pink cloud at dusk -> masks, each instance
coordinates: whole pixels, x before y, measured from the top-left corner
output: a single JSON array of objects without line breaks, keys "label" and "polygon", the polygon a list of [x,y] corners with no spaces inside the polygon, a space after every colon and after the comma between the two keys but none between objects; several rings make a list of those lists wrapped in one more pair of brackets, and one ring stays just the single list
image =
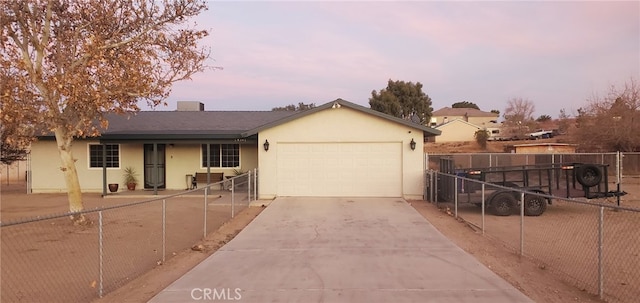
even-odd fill
[{"label": "pink cloud at dusk", "polygon": [[205,103],[207,109],[268,110],[273,107],[300,102],[323,103],[340,97],[368,107],[371,91],[384,88],[388,79],[421,82],[437,108],[464,100],[475,102],[483,109],[503,109],[509,97],[523,97],[537,103],[537,114],[557,115],[561,108],[574,109],[582,106],[593,92],[606,90],[610,84],[622,84],[631,77],[640,78],[640,2],[326,2],[269,2],[216,2],[210,2],[210,9],[196,21],[203,27],[211,29],[211,35],[204,43],[212,48],[212,65],[223,66],[223,70],[205,72],[194,76],[193,80],[176,84],[169,99],[169,109],[174,109],[176,100],[198,100]]}]

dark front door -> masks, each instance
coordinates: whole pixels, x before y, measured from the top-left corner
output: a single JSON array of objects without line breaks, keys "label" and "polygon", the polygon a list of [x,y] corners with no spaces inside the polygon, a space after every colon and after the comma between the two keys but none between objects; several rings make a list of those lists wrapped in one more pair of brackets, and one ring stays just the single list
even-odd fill
[{"label": "dark front door", "polygon": [[155,184],[159,188],[166,188],[165,178],[166,174],[165,165],[166,161],[165,156],[165,144],[156,144],[157,152],[154,152],[154,144],[144,144],[144,186],[146,189],[153,188]]}]

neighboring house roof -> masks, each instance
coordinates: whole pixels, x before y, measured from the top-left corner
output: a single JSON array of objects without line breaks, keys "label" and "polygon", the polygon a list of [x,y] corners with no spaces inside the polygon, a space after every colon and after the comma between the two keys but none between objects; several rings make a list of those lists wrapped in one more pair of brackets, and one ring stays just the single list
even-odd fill
[{"label": "neighboring house roof", "polygon": [[473,108],[455,108],[445,107],[435,111],[431,113],[433,117],[440,116],[464,116],[466,113],[468,117],[493,117],[498,118],[499,114],[494,113],[490,112],[486,112]]},{"label": "neighboring house roof", "polygon": [[[299,112],[287,111],[142,111],[135,113],[122,115],[116,114],[109,114],[105,117],[109,123],[108,128],[101,131],[100,140],[105,141],[132,140],[192,140],[215,139],[238,139],[250,137],[262,130],[276,126],[334,106],[343,106],[349,108],[422,130],[426,136],[440,135],[440,131],[420,124],[398,118],[357,105],[341,99],[333,101],[309,110]],[[53,137],[51,133],[42,137]]]},{"label": "neighboring house roof", "polygon": [[476,128],[478,129],[482,129],[483,128],[479,126],[468,122],[458,118],[448,122],[437,125],[435,128],[438,129],[444,126],[454,123],[463,123]]}]

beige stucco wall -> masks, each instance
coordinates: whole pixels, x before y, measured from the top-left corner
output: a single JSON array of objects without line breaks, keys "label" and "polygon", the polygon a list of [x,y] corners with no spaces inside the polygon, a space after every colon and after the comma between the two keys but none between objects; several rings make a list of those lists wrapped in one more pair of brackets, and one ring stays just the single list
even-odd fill
[{"label": "beige stucco wall", "polygon": [[[63,173],[60,169],[60,160],[55,141],[39,141],[32,144],[31,157],[31,164],[32,172],[31,183],[33,193],[46,192],[66,192],[66,185],[64,181]],[[89,159],[88,144],[97,144],[100,142],[93,140],[78,140],[73,143],[72,152],[75,159],[77,159],[76,166],[81,188],[83,192],[102,192],[102,168],[89,168]],[[142,148],[136,146],[120,144],[120,164],[121,168],[107,168],[107,179],[108,183],[122,183],[122,168],[131,165],[140,173],[142,172],[142,161],[135,161],[136,158],[142,159]]]},{"label": "beige stucco wall", "polygon": [[443,125],[437,128],[439,130],[442,132],[440,136],[435,137],[436,142],[454,142],[475,141],[475,132],[480,128],[459,121],[455,121],[448,124]]},{"label": "beige stucco wall", "polygon": [[[186,175],[189,174],[193,175],[196,172],[207,172],[207,168],[202,166],[201,161],[202,157],[200,144],[192,144],[188,145],[178,144],[174,144],[173,146],[167,145],[166,150],[166,173],[167,189],[175,189],[177,190],[186,188]],[[234,169],[245,172],[257,168],[257,154],[256,145],[252,144],[240,144],[240,167],[236,168],[210,168],[211,172],[222,172],[226,176],[231,176],[235,175]]]},{"label": "beige stucco wall", "polygon": [[[66,187],[62,173],[59,168],[60,162],[55,141],[38,141],[32,145],[31,167],[33,171],[32,176],[32,189],[33,193],[52,192],[66,192]],[[206,168],[201,168],[201,153],[199,144],[182,145],[178,144],[171,145],[166,144],[166,189],[173,190],[184,190],[186,186],[186,175],[196,172],[206,172]],[[102,168],[89,168],[88,144],[99,144],[97,140],[76,140],[73,145],[72,152],[77,160],[76,165],[81,187],[83,192],[102,192]],[[143,179],[143,144],[132,143],[130,144],[120,144],[120,168],[107,168],[107,183],[120,183],[119,191],[127,190],[122,181],[123,169],[128,166],[132,166],[138,174],[139,182],[136,190],[143,190]],[[239,170],[246,171],[257,167],[257,153],[255,144],[242,144],[240,151],[240,165]],[[222,172],[226,175],[234,175],[234,168],[211,168],[211,172]]]},{"label": "beige stucco wall", "polygon": [[[423,178],[423,134],[421,130],[399,124],[345,107],[335,109],[331,108],[323,110],[260,132],[258,141],[260,146],[267,139],[270,144],[269,152],[259,147],[258,154],[260,172],[259,185],[259,195],[261,199],[270,199],[277,196],[277,147],[278,143],[331,142],[402,142],[402,186],[403,196],[408,199],[422,198],[423,190],[422,182]],[[412,138],[417,142],[416,151],[410,150],[409,143]]]}]

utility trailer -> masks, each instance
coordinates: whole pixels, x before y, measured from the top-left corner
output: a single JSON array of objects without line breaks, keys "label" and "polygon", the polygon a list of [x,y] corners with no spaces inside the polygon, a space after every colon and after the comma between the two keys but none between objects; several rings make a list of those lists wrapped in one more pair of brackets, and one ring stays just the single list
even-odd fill
[{"label": "utility trailer", "polygon": [[[457,194],[458,203],[471,203],[481,207],[483,196],[485,201],[484,205],[496,215],[501,216],[508,216],[520,207],[521,190],[530,192],[524,196],[524,211],[527,216],[540,216],[553,201],[548,196],[567,198],[576,198],[580,197],[590,199],[610,197],[619,197],[627,193],[619,190],[609,191],[608,165],[600,164],[571,163],[492,167],[456,169],[453,159],[443,158],[440,161],[440,173],[437,179],[437,193],[440,200],[449,202],[453,202]],[[482,183],[476,181],[486,182],[484,196],[482,192]]]}]

